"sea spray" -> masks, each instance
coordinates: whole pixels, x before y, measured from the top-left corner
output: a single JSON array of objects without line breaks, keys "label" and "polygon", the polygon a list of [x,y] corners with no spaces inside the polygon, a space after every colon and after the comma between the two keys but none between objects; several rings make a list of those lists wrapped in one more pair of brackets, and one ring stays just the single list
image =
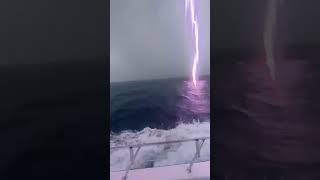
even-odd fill
[{"label": "sea spray", "polygon": [[[168,130],[149,128],[147,127],[139,132],[129,131],[124,131],[118,134],[113,134],[110,138],[110,147],[119,146],[125,146],[137,144],[147,143],[168,141],[198,138],[210,136],[210,122],[195,122],[191,123],[181,123],[175,128]],[[195,152],[195,146],[194,142],[188,142],[184,143],[178,143],[165,145],[151,146],[147,146],[141,149],[132,168],[144,168],[187,163],[189,163]],[[124,170],[129,160],[129,149],[117,149],[115,150],[111,150],[110,157],[110,167],[112,171]],[[201,150],[201,157],[198,161],[205,161],[210,160],[210,141],[206,141]]]}]

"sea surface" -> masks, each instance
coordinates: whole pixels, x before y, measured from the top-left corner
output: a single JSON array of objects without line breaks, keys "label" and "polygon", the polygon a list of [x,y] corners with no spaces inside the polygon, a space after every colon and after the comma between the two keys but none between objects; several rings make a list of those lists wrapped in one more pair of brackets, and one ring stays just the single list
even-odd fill
[{"label": "sea surface", "polygon": [[[126,82],[110,83],[110,115],[111,123],[110,146],[114,147],[153,142],[157,142],[179,140],[203,137],[210,137],[210,80],[208,76],[199,78],[196,86],[188,79],[181,78]],[[179,143],[142,148],[138,154],[134,168],[142,168],[158,166],[178,164],[190,162],[195,152],[195,142],[188,142],[186,143]],[[123,170],[128,163],[129,153],[129,149],[111,149],[110,162],[112,170]],[[210,160],[210,142],[208,141],[203,144],[200,161]]]},{"label": "sea surface", "polygon": [[277,59],[275,64],[276,74],[276,80],[272,79],[264,58],[247,61],[233,61],[216,63],[212,73],[213,79],[213,117],[212,123],[213,129],[215,166],[214,173],[229,177],[238,177],[236,179],[311,179],[320,179],[320,138],[320,95],[320,76],[319,72],[320,65],[318,59],[288,58]]},{"label": "sea surface", "polygon": [[[320,84],[320,64],[317,59],[295,58],[289,58],[277,59],[275,66],[275,80],[272,80],[270,72],[264,58],[248,60],[222,61],[215,63],[211,73],[213,85],[211,90],[213,99],[211,116],[214,145],[214,151],[211,152],[214,157],[214,171],[217,176],[242,178],[247,179],[301,179],[320,179],[320,119]],[[111,141],[111,146],[140,143],[146,141],[158,141],[206,136],[210,135],[210,113],[206,107],[210,107],[209,79],[203,79],[197,91],[190,81],[176,79],[145,82],[134,82],[126,84],[115,84],[112,88],[111,102],[118,105],[111,107],[112,132]],[[168,151],[164,151],[165,148],[150,148],[143,153],[138,163],[140,167],[148,167],[188,162],[193,151],[194,143],[187,145],[172,146]],[[111,154],[111,164],[119,168],[124,165],[118,162],[124,162],[122,158],[127,151],[123,151]],[[205,146],[203,156],[210,159],[210,148]],[[159,158],[155,163],[147,164],[147,160]],[[121,97],[131,97],[125,100]],[[135,85],[140,83],[140,87]]]}]

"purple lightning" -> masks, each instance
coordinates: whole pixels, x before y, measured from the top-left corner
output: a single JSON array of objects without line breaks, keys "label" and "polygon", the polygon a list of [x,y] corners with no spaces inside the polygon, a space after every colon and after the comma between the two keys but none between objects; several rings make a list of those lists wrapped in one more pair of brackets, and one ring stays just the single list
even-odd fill
[{"label": "purple lightning", "polygon": [[197,19],[195,13],[195,0],[185,0],[185,13],[187,17],[187,13],[189,10],[191,14],[190,16],[192,25],[192,29],[194,33],[195,41],[195,53],[193,61],[192,76],[194,85],[196,86],[197,84],[197,66],[199,59],[199,45],[198,40],[199,36],[198,31],[198,24]]}]

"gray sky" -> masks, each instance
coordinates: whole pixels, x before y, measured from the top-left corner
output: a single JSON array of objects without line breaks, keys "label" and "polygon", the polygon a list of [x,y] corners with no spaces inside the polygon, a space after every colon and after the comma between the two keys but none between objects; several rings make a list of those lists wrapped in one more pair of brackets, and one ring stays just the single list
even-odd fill
[{"label": "gray sky", "polygon": [[[191,40],[192,36],[187,29],[190,25],[184,15],[184,0],[111,0],[110,27],[110,78],[111,82],[147,79],[152,79],[183,76],[189,76],[191,72],[192,58]],[[200,54],[199,72],[202,74],[210,74],[210,0],[200,0],[199,14]]]}]

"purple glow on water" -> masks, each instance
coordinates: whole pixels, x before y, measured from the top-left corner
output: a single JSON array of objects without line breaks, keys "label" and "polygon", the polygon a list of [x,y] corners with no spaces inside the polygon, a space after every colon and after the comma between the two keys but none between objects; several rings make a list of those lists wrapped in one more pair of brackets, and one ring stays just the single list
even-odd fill
[{"label": "purple glow on water", "polygon": [[193,82],[189,81],[185,81],[180,92],[180,97],[181,95],[182,99],[178,105],[178,115],[184,122],[187,121],[194,121],[192,120],[201,121],[208,121],[210,118],[210,91],[208,82],[205,80],[198,80],[197,83],[197,87],[194,86]]}]

